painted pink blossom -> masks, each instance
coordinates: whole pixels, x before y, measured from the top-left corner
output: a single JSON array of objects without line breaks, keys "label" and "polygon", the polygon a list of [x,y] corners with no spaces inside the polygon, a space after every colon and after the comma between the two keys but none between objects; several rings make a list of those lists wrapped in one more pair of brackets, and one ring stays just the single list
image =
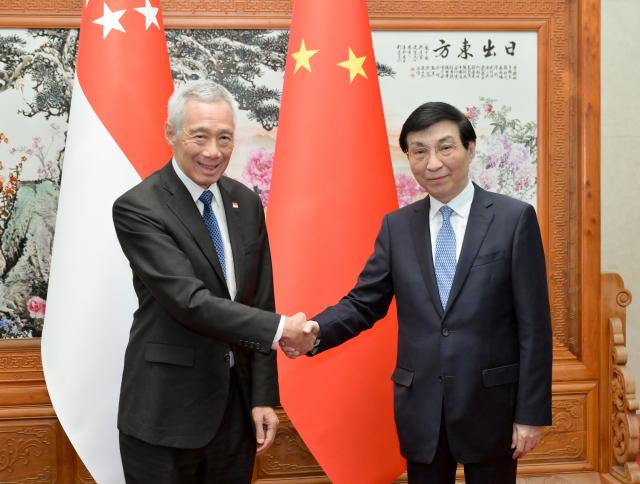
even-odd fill
[{"label": "painted pink blossom", "polygon": [[395,181],[399,205],[401,207],[405,206],[415,201],[418,196],[424,193],[424,191],[418,184],[413,177],[403,173],[395,175]]},{"label": "painted pink blossom", "polygon": [[490,114],[494,112],[494,108],[492,104],[491,103],[487,103],[485,107],[486,112]]},{"label": "painted pink blossom", "polygon": [[465,117],[471,121],[477,120],[479,117],[480,113],[477,107],[473,106],[469,107],[467,107],[465,111]]},{"label": "painted pink blossom", "polygon": [[263,148],[250,153],[249,159],[242,175],[242,177],[249,185],[259,195],[263,205],[266,207],[268,203],[271,180],[272,173],[273,153],[267,153]]},{"label": "painted pink blossom", "polygon": [[38,296],[32,296],[27,303],[27,308],[32,318],[40,319],[44,317],[46,309],[46,301]]}]

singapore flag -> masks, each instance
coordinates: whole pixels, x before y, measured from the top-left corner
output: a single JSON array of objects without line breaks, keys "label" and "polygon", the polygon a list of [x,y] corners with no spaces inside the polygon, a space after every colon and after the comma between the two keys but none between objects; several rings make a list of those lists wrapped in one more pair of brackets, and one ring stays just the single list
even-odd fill
[{"label": "singapore flag", "polygon": [[42,341],[42,357],[47,387],[58,418],[76,450],[95,480],[101,484],[124,483],[119,451],[116,420],[124,353],[133,313],[137,305],[131,282],[131,272],[118,244],[111,217],[111,205],[117,197],[170,159],[171,153],[163,135],[167,101],[173,89],[159,0],[83,0],[76,78],[73,92],[51,267],[46,316]]}]

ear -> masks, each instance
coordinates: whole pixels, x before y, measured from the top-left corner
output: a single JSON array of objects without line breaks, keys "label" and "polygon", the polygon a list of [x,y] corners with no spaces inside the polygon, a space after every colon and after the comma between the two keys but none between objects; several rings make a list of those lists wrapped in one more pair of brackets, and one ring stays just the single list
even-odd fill
[{"label": "ear", "polygon": [[169,145],[173,147],[174,145],[176,133],[167,120],[164,127],[165,137]]},{"label": "ear", "polygon": [[475,155],[476,147],[476,141],[469,141],[467,151],[469,152],[471,160],[472,159],[473,159]]}]

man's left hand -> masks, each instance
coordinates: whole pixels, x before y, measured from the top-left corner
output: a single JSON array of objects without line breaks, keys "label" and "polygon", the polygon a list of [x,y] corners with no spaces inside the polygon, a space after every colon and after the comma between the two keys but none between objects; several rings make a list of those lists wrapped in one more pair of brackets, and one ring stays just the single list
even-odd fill
[{"label": "man's left hand", "polygon": [[512,442],[511,447],[515,449],[512,458],[514,459],[518,459],[526,455],[537,446],[541,439],[543,432],[544,426],[536,426],[514,423],[513,425]]},{"label": "man's left hand", "polygon": [[257,455],[264,453],[274,441],[279,421],[274,409],[271,407],[252,407],[252,416],[255,424],[257,448],[256,451]]}]

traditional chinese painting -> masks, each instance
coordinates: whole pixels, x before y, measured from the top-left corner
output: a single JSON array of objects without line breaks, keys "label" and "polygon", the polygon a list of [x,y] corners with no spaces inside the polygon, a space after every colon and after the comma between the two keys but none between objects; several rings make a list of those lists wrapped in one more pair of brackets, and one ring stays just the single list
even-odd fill
[{"label": "traditional chinese painting", "polygon": [[[414,108],[425,101],[446,101],[462,109],[474,125],[479,137],[476,157],[472,165],[472,177],[481,186],[535,203],[537,167],[536,138],[537,41],[535,32],[384,31],[372,33],[393,165],[400,206],[425,195],[411,177],[406,158],[396,143],[402,122]],[[5,30],[0,33],[0,338],[40,337],[45,310],[50,260],[74,72],[78,32],[72,29],[34,30]],[[227,172],[255,190],[267,207],[288,36],[287,31],[261,30],[171,30],[166,32],[172,71],[175,82],[203,78],[213,79],[227,87],[238,101],[239,110],[235,151]]]}]

